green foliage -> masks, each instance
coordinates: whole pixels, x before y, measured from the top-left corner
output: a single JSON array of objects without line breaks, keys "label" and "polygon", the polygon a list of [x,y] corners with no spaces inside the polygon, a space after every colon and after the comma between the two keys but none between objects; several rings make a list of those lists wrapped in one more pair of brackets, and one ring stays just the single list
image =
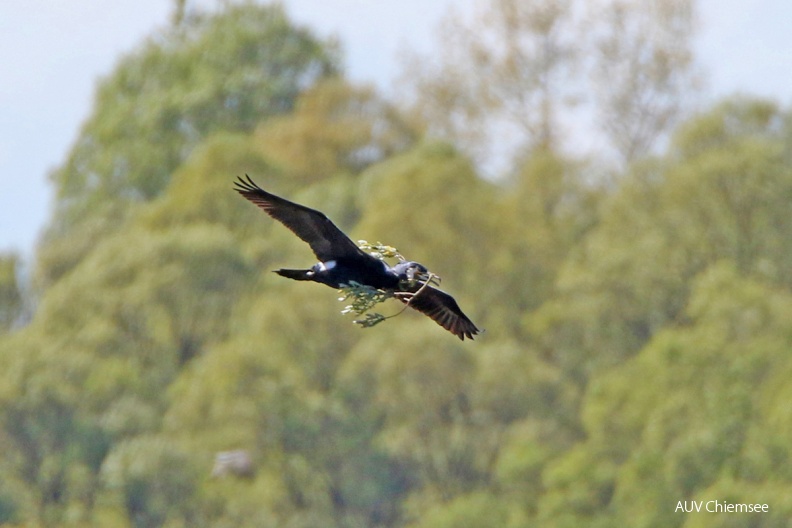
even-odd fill
[{"label": "green foliage", "polygon": [[[439,278],[429,271],[424,276],[415,276],[408,270],[408,278],[400,281],[400,285],[410,291],[417,287],[415,293],[403,293],[395,294],[389,291],[381,290],[352,281],[350,284],[342,285],[340,291],[343,295],[337,300],[344,302],[351,299],[352,303],[348,305],[342,310],[342,314],[353,313],[357,315],[365,315],[365,319],[352,321],[364,328],[370,328],[388,319],[401,314],[410,303],[413,295],[419,295],[423,289],[432,284],[439,285]],[[364,240],[360,240],[358,244],[360,248],[380,260],[387,258],[396,258],[402,262],[406,260],[395,248],[379,243],[371,244]],[[384,316],[378,313],[366,313],[377,305],[400,295],[406,306],[400,311],[390,316]]]},{"label": "green foliage", "polygon": [[[357,315],[362,315],[378,304],[394,297],[393,293],[376,289],[353,281],[349,284],[342,285],[341,292],[343,296],[338,299],[342,302],[352,299],[352,304],[348,305],[342,310],[342,314],[353,313]],[[397,258],[403,262],[404,259],[395,248],[379,243],[371,244],[364,240],[360,240],[357,245],[364,251],[381,260],[388,258]],[[382,322],[387,318],[377,313],[366,314],[364,320],[356,320],[355,323],[366,329]]]},{"label": "green foliage", "polygon": [[404,261],[406,260],[394,247],[383,244],[380,242],[373,244],[365,240],[359,240],[358,245],[362,250],[381,260],[388,258],[395,258],[400,261]]},{"label": "green foliage", "polygon": [[[339,297],[339,301],[344,302],[350,299],[353,301],[342,310],[341,314],[353,313],[357,315],[362,315],[376,306],[376,305],[394,297],[392,293],[382,290],[378,290],[369,286],[360,284],[353,282],[341,288],[342,297]],[[371,327],[387,319],[380,314],[376,313],[365,314],[365,320],[355,320],[355,324],[360,324],[363,328]]]},{"label": "green foliage", "polygon": [[[616,363],[640,349],[652,335],[681,316],[694,278],[709,266],[725,258],[734,263],[742,274],[763,278],[784,288],[790,285],[788,261],[792,258],[792,229],[788,208],[792,194],[792,180],[787,155],[788,132],[778,127],[784,116],[766,117],[766,104],[736,101],[719,107],[686,125],[678,136],[688,144],[709,144],[708,150],[693,150],[687,155],[674,153],[667,158],[637,166],[610,201],[599,225],[587,236],[561,270],[558,282],[559,295],[540,310],[530,323],[537,332],[557,336],[556,358],[582,377],[602,366]],[[757,137],[755,122],[746,115],[768,122],[761,141]]]},{"label": "green foliage", "polygon": [[341,78],[332,78],[323,81],[299,96],[293,112],[263,122],[256,130],[255,139],[264,153],[302,185],[313,183],[340,173],[357,173],[369,166],[406,149],[415,141],[416,133],[393,106],[378,96],[372,89],[352,86]]},{"label": "green foliage", "polygon": [[[509,222],[512,218],[486,215],[487,211],[499,210],[494,186],[478,178],[470,162],[448,145],[437,143],[424,144],[375,166],[363,173],[360,186],[362,217],[353,232],[364,238],[372,234],[401,248],[410,247],[409,256],[423,263],[431,263],[430,267],[448,283],[453,283],[463,296],[457,298],[461,303],[470,304],[464,296],[464,291],[472,297],[482,293],[488,300],[492,293],[482,285],[475,273],[453,275],[462,261],[472,270],[483,269],[488,261],[487,252],[497,247],[497,227]],[[465,244],[458,243],[458,233],[465,233]],[[444,208],[435,207],[441,196]],[[476,321],[475,312],[469,315]]]},{"label": "green foliage", "polygon": [[197,16],[176,27],[169,27],[147,42],[141,50],[128,56],[99,87],[95,113],[86,125],[66,166],[54,176],[61,200],[77,196],[104,200],[107,195],[119,192],[126,199],[147,199],[157,195],[167,184],[170,173],[199,141],[214,131],[251,131],[262,119],[289,111],[301,91],[336,68],[333,53],[307,31],[292,25],[279,6],[260,7],[250,2],[230,7],[216,14]]},{"label": "green foliage", "polygon": [[118,497],[134,527],[145,528],[166,525],[170,518],[182,519],[189,525],[194,525],[197,507],[197,491],[199,468],[187,453],[182,452],[165,439],[153,439],[143,437],[121,443],[106,460],[102,469],[103,477],[110,493]]},{"label": "green foliage", "polygon": [[[626,519],[645,518],[641,525],[676,525],[673,509],[663,507],[677,497],[693,497],[721,479],[755,478],[760,474],[787,473],[786,464],[757,472],[754,466],[773,442],[766,436],[761,438],[751,435],[752,431],[768,428],[763,415],[767,394],[775,394],[772,381],[782,372],[788,372],[790,363],[787,354],[792,318],[792,299],[788,292],[772,292],[763,284],[739,277],[732,265],[723,263],[714,266],[696,280],[687,310],[690,322],[657,335],[638,356],[591,384],[583,410],[589,440],[585,443],[591,449],[608,449],[597,456],[586,455],[587,464],[603,458],[620,469],[610,472],[609,485],[614,491],[611,505]],[[635,379],[646,380],[637,386]]]},{"label": "green foliage", "polygon": [[416,528],[485,528],[495,526],[506,527],[510,526],[509,519],[509,507],[496,497],[485,493],[475,493],[461,496],[447,504],[443,504],[429,510],[421,521],[408,526]]},{"label": "green foliage", "polygon": [[[293,26],[279,5],[265,6],[248,2],[230,5],[216,13],[194,15],[178,25],[164,28],[123,60],[98,87],[93,114],[85,123],[66,162],[51,174],[56,188],[56,215],[40,249],[39,278],[46,285],[67,271],[90,250],[91,244],[84,242],[106,236],[123,223],[130,206],[156,198],[168,184],[172,174],[202,140],[216,132],[249,132],[264,119],[291,111],[299,94],[322,78],[336,74],[338,59],[332,46],[317,39],[308,30]],[[67,237],[80,243],[62,243]]]},{"label": "green foliage", "polygon": [[17,279],[18,257],[12,254],[4,254],[0,253],[0,335],[10,330],[18,320],[22,313],[23,305],[23,299]]}]

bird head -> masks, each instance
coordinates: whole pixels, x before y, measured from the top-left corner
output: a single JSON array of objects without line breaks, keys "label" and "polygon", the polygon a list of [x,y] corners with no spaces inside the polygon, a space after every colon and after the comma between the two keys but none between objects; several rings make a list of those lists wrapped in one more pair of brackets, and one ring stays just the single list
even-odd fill
[{"label": "bird head", "polygon": [[419,263],[412,261],[404,261],[394,266],[393,270],[398,276],[400,281],[411,282],[419,281],[424,283],[428,281],[433,282],[439,282],[440,277],[430,272],[426,267]]}]

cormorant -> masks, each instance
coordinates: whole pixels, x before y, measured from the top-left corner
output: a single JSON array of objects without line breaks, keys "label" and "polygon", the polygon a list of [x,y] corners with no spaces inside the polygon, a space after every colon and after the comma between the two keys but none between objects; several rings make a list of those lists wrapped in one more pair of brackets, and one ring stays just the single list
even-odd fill
[{"label": "cormorant", "polygon": [[470,339],[480,331],[461,310],[452,296],[426,283],[429,278],[428,269],[417,262],[405,261],[390,267],[383,261],[363,251],[321,212],[287,200],[265,191],[259,187],[246,175],[247,181],[239,177],[234,189],[288,228],[309,245],[320,262],[308,269],[278,269],[275,273],[294,280],[318,282],[337,289],[355,282],[359,284],[393,293],[405,293],[414,295],[395,295],[399,300],[429,317],[462,340],[466,337]]}]

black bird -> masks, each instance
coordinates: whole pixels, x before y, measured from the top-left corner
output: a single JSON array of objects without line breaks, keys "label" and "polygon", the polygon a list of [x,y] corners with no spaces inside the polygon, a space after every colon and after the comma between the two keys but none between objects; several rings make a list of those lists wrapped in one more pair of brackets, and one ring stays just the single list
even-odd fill
[{"label": "black bird", "polygon": [[480,331],[461,310],[455,300],[448,294],[425,283],[429,278],[427,268],[417,262],[405,261],[392,267],[362,250],[321,212],[287,200],[260,189],[246,174],[247,181],[239,177],[234,189],[288,228],[309,245],[320,262],[308,269],[279,269],[275,273],[294,280],[319,282],[334,288],[339,288],[352,282],[395,293],[411,293],[415,295],[396,295],[402,302],[426,315],[462,340],[466,337],[470,339]]}]

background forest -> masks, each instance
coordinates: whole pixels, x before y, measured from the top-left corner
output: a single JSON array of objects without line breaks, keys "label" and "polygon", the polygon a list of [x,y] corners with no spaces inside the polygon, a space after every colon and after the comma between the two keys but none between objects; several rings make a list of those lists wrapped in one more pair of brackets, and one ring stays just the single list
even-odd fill
[{"label": "background forest", "polygon": [[[792,112],[768,101],[742,96],[707,105],[692,99],[700,78],[689,46],[696,23],[688,0],[598,3],[596,13],[582,1],[490,0],[475,19],[448,18],[439,55],[410,59],[396,101],[345,80],[340,47],[292,23],[278,5],[227,2],[211,13],[193,12],[177,1],[172,25],[155,32],[98,84],[94,105],[69,155],[50,177],[57,192],[55,208],[27,282],[19,278],[17,256],[2,255],[0,266],[0,525],[20,527],[566,527],[787,526],[792,514]],[[324,211],[352,237],[388,243],[442,276],[446,288],[484,332],[475,342],[461,342],[421,315],[409,313],[368,330],[357,328],[328,288],[282,280],[268,270],[314,263],[308,247],[231,190],[234,177],[247,173],[268,190]],[[767,502],[768,514],[675,514],[677,501]],[[216,464],[217,453],[244,455],[238,465]]]}]

